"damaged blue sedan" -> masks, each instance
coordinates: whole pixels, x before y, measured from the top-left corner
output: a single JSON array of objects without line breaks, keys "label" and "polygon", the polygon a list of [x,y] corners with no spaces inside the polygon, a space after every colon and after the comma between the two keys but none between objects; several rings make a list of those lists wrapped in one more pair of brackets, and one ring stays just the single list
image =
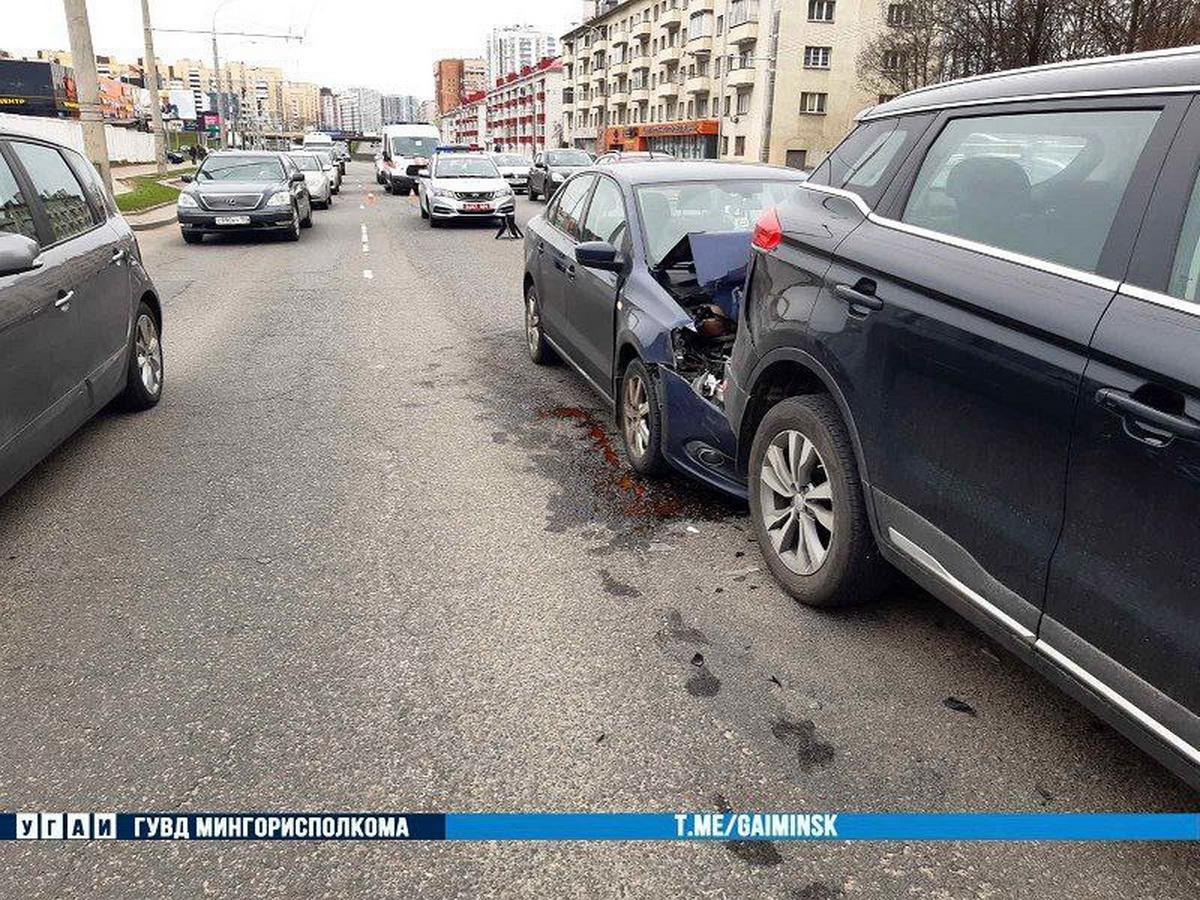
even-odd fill
[{"label": "damaged blue sedan", "polygon": [[763,211],[786,201],[805,179],[802,172],[778,167],[723,162],[656,161],[580,171],[563,184],[542,215],[530,222],[526,232],[524,286],[526,335],[530,357],[541,365],[563,360],[574,368],[614,407],[626,453],[635,471],[651,477],[671,466],[735,496],[747,497],[746,481],[735,472],[736,440],[723,413],[724,368],[736,334],[739,298],[750,254],[751,231]]}]

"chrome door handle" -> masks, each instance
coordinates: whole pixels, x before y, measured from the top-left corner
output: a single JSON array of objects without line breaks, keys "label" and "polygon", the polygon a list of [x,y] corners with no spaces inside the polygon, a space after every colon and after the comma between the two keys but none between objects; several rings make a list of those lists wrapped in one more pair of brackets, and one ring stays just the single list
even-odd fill
[{"label": "chrome door handle", "polygon": [[63,292],[61,292],[55,303],[56,308],[66,311],[69,307],[69,305],[74,296],[75,292],[74,290]]}]

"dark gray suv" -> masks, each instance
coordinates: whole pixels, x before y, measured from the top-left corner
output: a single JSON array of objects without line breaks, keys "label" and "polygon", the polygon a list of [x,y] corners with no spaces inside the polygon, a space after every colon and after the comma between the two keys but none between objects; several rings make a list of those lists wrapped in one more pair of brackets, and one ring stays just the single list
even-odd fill
[{"label": "dark gray suv", "polygon": [[0,493],[4,492],[55,447],[114,398],[130,409],[144,410],[158,403],[163,389],[162,318],[158,295],[142,264],[136,240],[90,164],[73,150],[31,138],[0,133]]}]

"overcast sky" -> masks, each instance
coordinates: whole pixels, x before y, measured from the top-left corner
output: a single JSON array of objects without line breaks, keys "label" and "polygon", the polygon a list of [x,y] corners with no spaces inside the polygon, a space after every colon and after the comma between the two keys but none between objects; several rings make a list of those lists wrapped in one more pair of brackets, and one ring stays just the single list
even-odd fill
[{"label": "overcast sky", "polygon": [[[283,67],[287,77],[333,87],[360,85],[427,98],[432,96],[432,62],[440,57],[483,56],[485,37],[494,26],[523,23],[560,35],[581,16],[581,0],[223,0],[150,0],[154,28],[212,29],[213,14],[219,6],[218,31],[289,32],[305,36],[302,42],[232,37],[220,37],[221,57]],[[23,54],[41,48],[70,50],[62,0],[0,0],[0,49]],[[141,0],[87,0],[95,52],[133,61],[142,55]],[[169,62],[183,57],[212,59],[211,38],[206,34],[155,33],[155,52],[160,59]]]}]

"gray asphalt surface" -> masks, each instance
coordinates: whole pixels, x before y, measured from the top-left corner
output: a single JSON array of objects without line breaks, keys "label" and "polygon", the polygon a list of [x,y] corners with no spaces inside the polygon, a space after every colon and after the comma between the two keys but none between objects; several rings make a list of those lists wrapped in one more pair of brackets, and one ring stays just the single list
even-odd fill
[{"label": "gray asphalt surface", "polygon": [[[533,367],[522,344],[521,242],[496,242],[488,225],[430,231],[411,200],[377,192],[369,163],[354,162],[338,201],[297,244],[231,239],[189,248],[173,227],[141,234],[141,247],[165,301],[166,394],[159,408],[140,416],[106,413],[75,436],[0,502],[0,808],[35,810],[197,810],[666,811],[706,809],[881,811],[1193,811],[1198,796],[917,588],[900,584],[886,603],[832,614],[799,608],[771,583],[739,507],[682,480],[643,484],[628,473],[608,412],[571,370]],[[363,843],[44,844],[0,847],[0,896],[779,897],[1198,897],[1200,868],[1194,847],[1172,845],[990,844],[603,844],[371,845]],[[522,199],[522,219],[542,209]]]}]

